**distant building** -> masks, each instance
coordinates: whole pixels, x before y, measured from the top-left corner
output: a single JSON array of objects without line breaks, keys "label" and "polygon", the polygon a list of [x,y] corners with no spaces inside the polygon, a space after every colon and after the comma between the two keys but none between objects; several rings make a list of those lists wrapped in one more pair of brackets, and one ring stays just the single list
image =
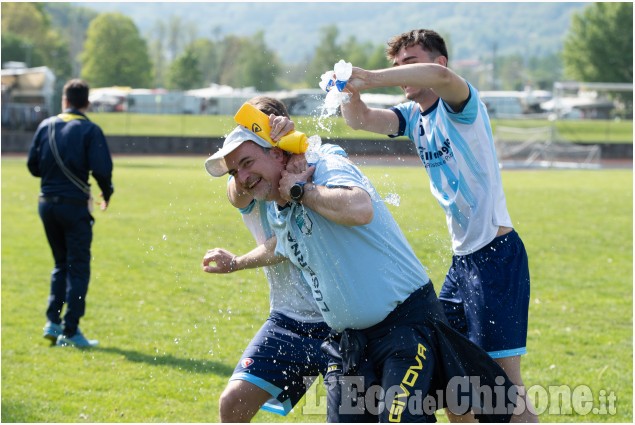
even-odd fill
[{"label": "distant building", "polygon": [[198,112],[191,112],[196,114],[213,115],[234,115],[243,103],[253,97],[259,94],[253,87],[236,89],[229,86],[216,84],[212,84],[208,87],[186,91],[186,95],[198,99]]},{"label": "distant building", "polygon": [[127,111],[127,98],[132,89],[131,87],[124,87],[114,86],[116,87],[94,88],[90,88],[89,100],[91,103],[90,110],[96,112],[123,112]]},{"label": "distant building", "polygon": [[479,93],[481,99],[487,108],[490,118],[517,118],[525,113],[523,104],[524,92],[514,91],[483,91]]},{"label": "distant building", "polygon": [[322,89],[299,89],[298,90],[271,92],[266,94],[270,96],[279,99],[284,103],[290,115],[295,116],[307,116],[320,114],[320,109],[324,102],[326,94]]},{"label": "distant building", "polygon": [[9,129],[21,129],[32,130],[55,109],[53,103],[55,92],[55,74],[47,67],[27,68],[24,63],[14,62],[8,62],[5,69],[1,69],[2,109],[1,107],[2,127]]},{"label": "distant building", "polygon": [[479,92],[480,98],[487,107],[490,118],[509,118],[513,119],[518,118],[536,118],[545,117],[544,110],[540,107],[541,103],[551,99],[551,92],[542,90],[534,90],[528,89],[524,91],[483,91]]},{"label": "distant building", "polygon": [[594,96],[577,96],[575,97],[562,97],[550,100],[541,104],[542,109],[550,113],[551,118],[576,119],[611,119],[611,113],[615,107],[613,101],[603,98],[597,98]]},{"label": "distant building", "polygon": [[[184,114],[207,115],[234,115],[243,103],[258,95],[265,95],[281,100],[286,106],[290,115],[297,116],[320,115],[326,94],[322,89],[303,89],[262,92],[256,91],[253,87],[239,88],[216,84],[212,84],[208,87],[184,91],[170,91],[163,89],[133,89],[129,87],[108,87],[91,89],[89,98],[91,102],[91,110],[98,112],[122,112],[152,114]],[[364,93],[360,96],[370,107],[386,108],[405,101],[405,97],[401,95],[393,95]]]}]

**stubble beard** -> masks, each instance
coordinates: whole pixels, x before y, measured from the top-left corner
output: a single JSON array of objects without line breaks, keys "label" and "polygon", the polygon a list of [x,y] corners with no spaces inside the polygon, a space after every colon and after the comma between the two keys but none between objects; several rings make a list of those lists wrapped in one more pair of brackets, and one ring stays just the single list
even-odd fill
[{"label": "stubble beard", "polygon": [[263,180],[261,180],[253,189],[249,190],[250,195],[255,199],[259,201],[271,201],[272,187],[270,183]]}]

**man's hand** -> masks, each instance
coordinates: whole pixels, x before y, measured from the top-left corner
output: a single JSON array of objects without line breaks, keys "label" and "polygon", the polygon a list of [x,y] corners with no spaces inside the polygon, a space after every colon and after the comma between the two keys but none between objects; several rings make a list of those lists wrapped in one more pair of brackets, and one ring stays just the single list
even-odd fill
[{"label": "man's hand", "polygon": [[308,164],[305,157],[304,153],[300,154],[294,154],[290,156],[287,162],[286,169],[289,173],[295,174],[299,174],[305,172]]},{"label": "man's hand", "polygon": [[[204,272],[222,274],[236,271],[236,255],[222,248],[213,248],[215,249],[208,250],[203,259],[202,266]],[[215,262],[215,266],[209,264]]]},{"label": "man's hand", "polygon": [[99,207],[101,211],[106,211],[108,207],[109,203],[109,201],[104,200],[103,197],[103,193],[102,193],[99,195],[102,200],[95,203],[100,206]]},{"label": "man's hand", "polygon": [[270,135],[271,139],[277,142],[284,136],[291,132],[295,129],[293,121],[286,117],[282,116],[277,116],[273,114],[269,116],[269,122],[271,129]]},{"label": "man's hand", "polygon": [[281,178],[279,182],[279,192],[282,198],[287,201],[291,201],[290,194],[290,190],[293,185],[297,182],[308,182],[312,175],[315,170],[315,166],[311,166],[305,171],[301,173],[297,174],[292,174],[285,170],[281,171]]},{"label": "man's hand", "polygon": [[345,87],[344,91],[349,93],[353,96],[359,96],[359,92],[367,89],[372,88],[370,80],[372,73],[371,71],[368,71],[358,67],[353,67],[351,76],[348,81]]}]

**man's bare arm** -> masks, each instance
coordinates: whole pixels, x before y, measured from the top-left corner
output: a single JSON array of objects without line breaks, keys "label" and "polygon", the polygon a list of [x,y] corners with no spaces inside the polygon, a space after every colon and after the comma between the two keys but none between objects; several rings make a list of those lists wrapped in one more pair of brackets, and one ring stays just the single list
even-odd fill
[{"label": "man's bare arm", "polygon": [[285,260],[287,258],[275,254],[275,248],[277,240],[275,236],[265,242],[244,255],[238,256],[222,248],[215,248],[207,251],[202,262],[202,267],[205,272],[217,274],[229,273],[240,270],[255,268],[277,264]]}]

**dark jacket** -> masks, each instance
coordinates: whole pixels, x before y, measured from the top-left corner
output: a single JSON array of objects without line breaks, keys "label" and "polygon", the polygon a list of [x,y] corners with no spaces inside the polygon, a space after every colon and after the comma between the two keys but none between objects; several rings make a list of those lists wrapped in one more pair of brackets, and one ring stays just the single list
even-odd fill
[{"label": "dark jacket", "polygon": [[59,116],[49,117],[41,123],[35,133],[29,153],[27,163],[28,168],[32,175],[41,178],[41,196],[58,196],[71,198],[88,199],[88,195],[70,181],[59,167],[51,150],[49,139],[49,123],[53,120],[55,128],[55,139],[60,156],[65,166],[69,170],[84,183],[88,185],[89,175],[91,171],[101,190],[104,200],[108,202],[114,190],[112,180],[113,163],[105,137],[100,127],[93,123],[83,114],[77,110],[69,109]]}]

